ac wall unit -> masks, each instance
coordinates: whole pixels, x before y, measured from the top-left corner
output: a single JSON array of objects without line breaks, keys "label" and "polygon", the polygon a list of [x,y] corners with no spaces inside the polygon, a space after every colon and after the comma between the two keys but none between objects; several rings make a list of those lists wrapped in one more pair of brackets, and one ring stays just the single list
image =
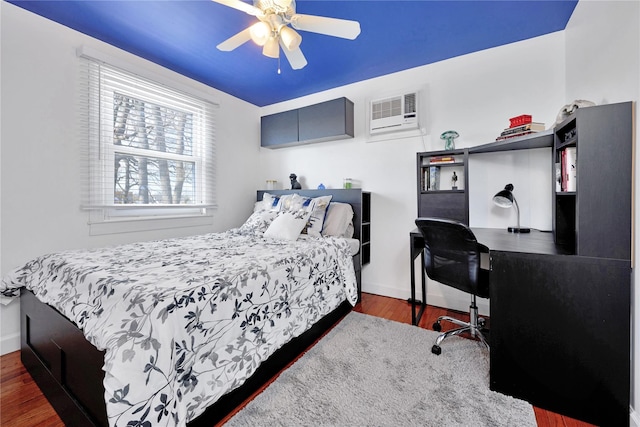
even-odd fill
[{"label": "ac wall unit", "polygon": [[417,129],[419,125],[418,120],[418,116],[417,93],[409,93],[407,94],[371,101],[370,108],[370,134],[372,135],[389,132],[393,132],[413,129]]}]

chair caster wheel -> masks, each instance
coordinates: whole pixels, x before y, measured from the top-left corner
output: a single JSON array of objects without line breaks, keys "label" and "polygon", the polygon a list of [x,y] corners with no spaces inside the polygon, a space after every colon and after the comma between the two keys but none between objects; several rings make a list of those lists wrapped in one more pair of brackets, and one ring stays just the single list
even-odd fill
[{"label": "chair caster wheel", "polygon": [[437,332],[440,332],[442,328],[440,323],[439,322],[435,322],[432,326],[432,329]]},{"label": "chair caster wheel", "polygon": [[437,345],[433,345],[432,350],[431,348],[432,353],[436,355],[440,355],[442,351],[440,346]]}]

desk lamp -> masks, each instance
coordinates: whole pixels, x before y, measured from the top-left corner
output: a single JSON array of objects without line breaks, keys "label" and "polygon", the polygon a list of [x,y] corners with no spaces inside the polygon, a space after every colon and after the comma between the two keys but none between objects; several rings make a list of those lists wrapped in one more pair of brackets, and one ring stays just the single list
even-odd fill
[{"label": "desk lamp", "polygon": [[493,202],[498,206],[504,208],[509,208],[515,206],[517,214],[517,227],[508,227],[508,232],[519,233],[529,233],[531,228],[524,228],[520,227],[520,214],[518,204],[512,192],[514,188],[512,184],[507,184],[504,189],[497,193],[493,198]]}]

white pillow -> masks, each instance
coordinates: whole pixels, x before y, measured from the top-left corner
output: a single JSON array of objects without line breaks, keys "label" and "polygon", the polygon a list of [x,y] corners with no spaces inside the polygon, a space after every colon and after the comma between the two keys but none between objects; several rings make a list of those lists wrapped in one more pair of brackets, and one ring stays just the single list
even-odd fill
[{"label": "white pillow", "polygon": [[312,236],[320,237],[323,228],[326,215],[332,196],[330,195],[328,196],[323,196],[314,198],[315,204],[314,208],[309,219],[309,223],[306,229],[306,233]]},{"label": "white pillow", "polygon": [[301,196],[296,194],[281,197],[281,210],[264,234],[265,237],[271,237],[288,240],[296,240],[304,228],[305,228],[314,209],[316,201],[311,198]]},{"label": "white pillow", "polygon": [[280,199],[280,211],[289,211],[310,210],[313,206],[311,205],[312,199],[308,197],[303,197],[296,193],[287,195],[283,195]]},{"label": "white pillow", "polygon": [[273,211],[265,210],[260,210],[253,213],[252,214],[239,229],[241,233],[246,234],[261,234],[265,232],[269,226],[277,216],[277,212]]},{"label": "white pillow", "polygon": [[353,222],[350,222],[345,232],[342,237],[350,239],[353,238],[354,234],[354,227]]},{"label": "white pillow", "polygon": [[310,211],[298,210],[300,211],[281,211],[264,233],[264,237],[270,237],[278,239],[295,241],[298,237],[303,229],[307,224],[307,222],[311,213]]},{"label": "white pillow", "polygon": [[259,201],[254,204],[254,212],[263,211],[274,211],[276,212],[280,210],[281,197],[273,195],[269,193],[263,193],[263,200]]},{"label": "white pillow", "polygon": [[[327,236],[346,237],[349,229],[349,226],[352,222],[354,213],[351,205],[347,203],[335,202],[331,202],[329,205],[322,232],[322,236]],[[351,231],[351,236],[353,235],[353,231]]]}]

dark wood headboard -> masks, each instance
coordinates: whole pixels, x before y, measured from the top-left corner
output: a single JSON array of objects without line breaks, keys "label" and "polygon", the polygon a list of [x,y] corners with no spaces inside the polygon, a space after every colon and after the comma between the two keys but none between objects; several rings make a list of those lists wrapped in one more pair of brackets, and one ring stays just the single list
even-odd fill
[{"label": "dark wood headboard", "polygon": [[257,193],[257,201],[261,201],[264,193],[267,193],[275,195],[283,195],[296,193],[302,196],[309,197],[318,197],[331,195],[332,197],[331,202],[339,202],[348,203],[352,205],[354,213],[353,221],[354,231],[354,238],[361,240],[362,206],[362,189],[328,189],[320,190],[302,189],[300,190],[259,190]]}]

